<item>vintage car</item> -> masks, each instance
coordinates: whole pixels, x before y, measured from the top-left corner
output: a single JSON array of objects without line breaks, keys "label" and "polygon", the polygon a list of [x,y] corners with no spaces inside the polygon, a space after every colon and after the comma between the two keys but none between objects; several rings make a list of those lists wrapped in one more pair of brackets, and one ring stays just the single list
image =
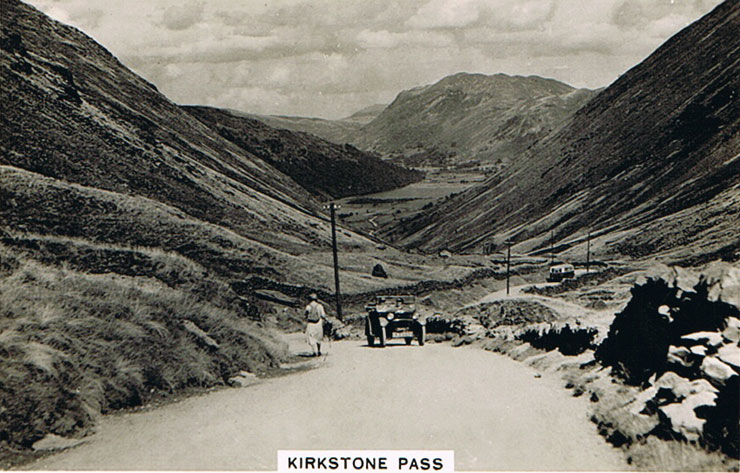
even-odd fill
[{"label": "vintage car", "polygon": [[575,274],[574,266],[570,264],[562,264],[560,265],[556,265],[551,267],[547,279],[548,282],[559,282],[565,279],[573,278]]},{"label": "vintage car", "polygon": [[377,339],[379,347],[384,347],[389,339],[396,338],[403,338],[408,346],[415,337],[421,347],[423,346],[426,333],[426,320],[417,312],[415,296],[410,295],[377,296],[375,302],[366,306],[367,313],[365,327],[368,345],[373,347]]}]

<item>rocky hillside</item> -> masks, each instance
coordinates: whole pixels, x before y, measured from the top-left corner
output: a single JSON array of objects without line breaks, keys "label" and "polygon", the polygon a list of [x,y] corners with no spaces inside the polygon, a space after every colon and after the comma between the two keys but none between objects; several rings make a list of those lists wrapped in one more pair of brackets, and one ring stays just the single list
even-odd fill
[{"label": "rocky hillside", "polygon": [[514,160],[533,143],[550,132],[592,97],[594,92],[583,89],[575,89],[558,81],[532,76],[528,77],[459,73],[445,78],[434,84],[402,92],[379,116],[359,130],[351,142],[360,148],[396,157],[409,164],[434,166],[456,164],[505,165]]},{"label": "rocky hillside", "polygon": [[272,128],[257,120],[224,110],[207,107],[184,107],[188,112],[221,136],[289,176],[314,195],[323,199],[329,199],[390,190],[422,179],[422,174],[382,160],[359,150],[348,144],[338,145],[305,133]]},{"label": "rocky hillside", "polygon": [[664,254],[675,261],[717,257],[737,259],[740,251],[738,224],[740,215],[740,109],[737,105],[740,94],[740,40],[740,3],[728,1],[677,34],[641,63],[627,72],[576,113],[562,128],[537,144],[508,169],[420,217],[410,220],[388,233],[408,246],[431,250],[448,247],[458,250],[501,248],[506,238],[512,238],[521,252],[547,248],[552,230],[559,251],[572,249],[571,257],[584,257],[586,230],[593,230],[593,245],[602,254],[641,256]]}]

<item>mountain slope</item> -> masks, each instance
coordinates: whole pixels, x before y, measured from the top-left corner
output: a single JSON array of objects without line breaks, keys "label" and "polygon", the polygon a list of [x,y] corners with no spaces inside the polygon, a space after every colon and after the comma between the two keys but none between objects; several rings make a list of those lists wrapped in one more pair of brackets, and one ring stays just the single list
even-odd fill
[{"label": "mountain slope", "polygon": [[[14,0],[3,1],[3,33],[0,39],[0,79],[3,85],[0,97],[4,107],[0,123],[0,165],[4,165],[1,211],[3,225],[11,231],[86,238],[94,241],[127,245],[145,245],[185,253],[198,246],[199,261],[213,269],[235,265],[222,262],[242,259],[241,272],[229,270],[233,277],[245,277],[252,273],[251,265],[270,267],[274,277],[294,282],[315,283],[314,265],[289,256],[330,247],[328,228],[312,195],[293,180],[261,158],[228,141],[159,93],[156,88],[126,68],[109,52],[76,29],[54,21],[29,6]],[[209,228],[217,228],[216,234],[234,233],[230,236],[187,242],[184,234],[164,234],[148,203],[138,210],[125,204],[132,201],[152,202],[176,219]],[[68,197],[63,202],[68,206],[53,202],[52,193],[39,194],[33,189],[37,182],[44,188],[63,188]],[[359,154],[354,150],[335,147],[331,158],[356,164]],[[349,233],[340,235],[340,244],[371,247],[373,242]],[[300,142],[310,154],[314,148],[327,146],[323,141],[317,145],[307,136]],[[126,207],[126,219],[106,218],[107,213]],[[355,167],[349,177],[361,181],[366,171]],[[311,189],[318,194],[332,194],[318,185]],[[236,237],[241,241],[235,247],[231,239]],[[24,205],[32,200],[37,206]]]},{"label": "mountain slope", "polygon": [[[434,210],[390,232],[405,245],[430,250],[447,246],[461,250],[501,245],[508,236],[519,242],[522,251],[545,247],[549,242],[549,232],[553,230],[557,242],[579,243],[589,228],[600,234],[612,234],[604,243],[623,254],[638,251],[647,240],[656,241],[655,234],[642,233],[638,230],[662,218],[692,209],[712,207],[716,199],[727,201],[737,194],[740,179],[740,47],[740,3],[729,0],[673,37],[639,65],[633,68],[576,113],[560,130],[540,142],[512,167]],[[683,237],[668,239],[651,246],[654,253],[697,244],[697,252],[713,252],[730,245],[729,252],[737,255],[738,239],[737,209],[716,203],[726,210],[714,214],[711,220],[702,222],[700,217],[681,220]],[[724,236],[702,249],[701,230],[711,227]],[[617,232],[629,230],[638,233],[627,239]]]},{"label": "mountain slope", "polygon": [[349,122],[362,124],[366,124],[370,122],[379,116],[388,105],[382,104],[375,104],[366,107],[341,120],[344,122]]},{"label": "mountain slope", "polygon": [[326,199],[390,190],[419,180],[424,176],[419,172],[406,169],[360,151],[350,145],[338,145],[307,134],[272,128],[255,119],[250,119],[228,111],[209,107],[185,107],[186,111],[226,139],[252,154],[259,157],[277,169],[290,176],[303,187],[316,196]]},{"label": "mountain slope", "polygon": [[343,119],[333,120],[318,118],[265,115],[256,115],[240,112],[232,111],[233,115],[255,119],[270,126],[275,128],[307,133],[320,137],[331,142],[340,144],[351,143],[356,137],[361,127],[376,118],[387,106],[382,104],[377,104],[366,107]]},{"label": "mountain slope", "polygon": [[342,144],[350,142],[355,134],[361,127],[361,123],[342,120],[331,120],[319,118],[261,115],[256,115],[234,111],[230,111],[235,115],[257,120],[269,126],[274,128],[306,133],[320,137],[333,143]]},{"label": "mountain slope", "polygon": [[508,164],[534,142],[548,133],[593,96],[593,91],[576,89],[557,81],[533,76],[529,77],[459,73],[445,78],[434,84],[402,92],[379,116],[359,130],[351,142],[360,148],[387,155],[415,157],[408,162],[433,165],[461,163],[478,160],[483,164]]}]

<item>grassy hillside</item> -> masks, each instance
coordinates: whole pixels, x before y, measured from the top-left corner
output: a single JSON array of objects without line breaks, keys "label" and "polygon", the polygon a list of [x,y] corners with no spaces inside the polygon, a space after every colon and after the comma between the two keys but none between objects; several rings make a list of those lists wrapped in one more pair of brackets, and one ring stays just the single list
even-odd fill
[{"label": "grassy hillside", "polygon": [[246,118],[255,119],[274,128],[307,133],[317,136],[334,143],[342,144],[350,142],[355,139],[361,127],[375,119],[387,106],[383,104],[376,104],[364,108],[343,119],[333,120],[320,118],[267,115],[255,115],[242,112],[230,111],[234,114]]},{"label": "grassy hillside", "polygon": [[386,191],[421,180],[423,176],[422,172],[409,170],[358,150],[350,145],[338,145],[307,134],[272,128],[257,120],[248,118],[228,111],[209,107],[185,107],[188,112],[226,139],[252,154],[259,157],[277,169],[290,176],[303,187],[316,196],[326,199]]},{"label": "grassy hillside", "polygon": [[[2,401],[0,416],[0,444],[9,449],[27,448],[50,432],[63,436],[85,434],[100,414],[116,409],[134,406],[196,386],[209,386],[217,384],[245,369],[258,373],[277,368],[279,360],[285,355],[285,347],[273,336],[232,306],[224,296],[229,289],[214,281],[202,281],[203,268],[179,256],[153,252],[143,252],[155,263],[161,274],[177,273],[179,279],[190,279],[173,288],[156,279],[84,272],[42,264],[3,241],[0,245],[0,351],[3,361],[0,365],[0,390]],[[187,327],[194,325],[206,332],[215,345],[189,331]],[[184,283],[200,286],[193,292],[181,290]]]},{"label": "grassy hillside", "polygon": [[232,111],[232,113],[246,118],[255,119],[273,128],[293,131],[307,133],[317,136],[334,143],[341,144],[350,142],[355,134],[363,124],[355,121],[351,121],[347,119],[341,120],[332,120],[320,118],[260,115],[256,115],[240,112]]}]

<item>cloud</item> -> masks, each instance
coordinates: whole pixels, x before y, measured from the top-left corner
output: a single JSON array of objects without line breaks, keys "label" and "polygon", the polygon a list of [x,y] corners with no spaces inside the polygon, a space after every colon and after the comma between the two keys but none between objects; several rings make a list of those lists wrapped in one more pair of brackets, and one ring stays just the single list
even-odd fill
[{"label": "cloud", "polygon": [[186,29],[200,22],[203,17],[204,6],[200,3],[190,3],[169,7],[163,12],[162,19],[162,24],[166,29],[177,31]]},{"label": "cloud", "polygon": [[124,62],[177,102],[207,104],[263,113],[343,117],[366,105],[391,101],[399,91],[432,82],[459,71],[548,76],[582,87],[604,87],[649,54],[665,40],[718,4],[721,0],[449,0],[200,0],[183,2],[176,0],[121,0],[103,3],[91,0],[29,0],[39,9],[90,34]]},{"label": "cloud", "polygon": [[410,18],[407,23],[411,28],[458,28],[467,26],[477,22],[480,16],[481,6],[481,2],[474,0],[432,0],[420,8],[415,15]]},{"label": "cloud", "polygon": [[385,30],[378,31],[362,30],[356,35],[355,40],[360,48],[371,49],[377,48],[384,49],[391,49],[415,45],[424,45],[428,47],[438,47],[451,45],[455,39],[450,35],[438,32],[416,31],[411,31],[398,33]]},{"label": "cloud", "polygon": [[555,6],[555,0],[498,0],[494,2],[483,0],[431,0],[420,8],[405,24],[409,27],[415,29],[442,29],[449,28],[462,29],[471,27],[486,26],[495,30],[513,29],[517,30],[534,28],[551,17]]}]

